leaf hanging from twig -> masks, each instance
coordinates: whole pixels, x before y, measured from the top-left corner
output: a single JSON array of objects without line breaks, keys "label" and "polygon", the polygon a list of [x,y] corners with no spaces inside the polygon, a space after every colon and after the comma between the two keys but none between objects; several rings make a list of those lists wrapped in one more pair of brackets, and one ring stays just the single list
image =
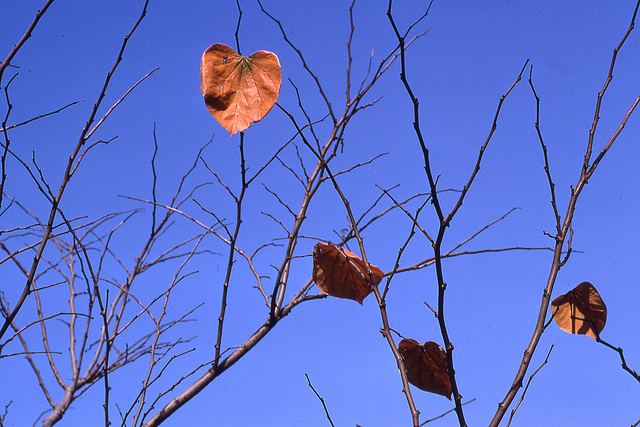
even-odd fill
[{"label": "leaf hanging from twig", "polygon": [[551,304],[554,315],[554,319],[560,328],[572,334],[584,334],[596,339],[605,326],[607,314],[607,310],[605,304],[594,286],[588,282],[582,282],[569,292],[554,299]]},{"label": "leaf hanging from twig", "polygon": [[448,364],[445,350],[440,348],[438,344],[432,341],[428,341],[423,345],[412,339],[403,339],[398,346],[399,351],[403,359],[409,383],[417,387],[422,390],[442,395],[451,400],[452,390],[448,370]]},{"label": "leaf hanging from twig", "polygon": [[230,47],[223,44],[214,44],[204,52],[201,64],[201,88],[207,107],[214,118],[233,135],[248,128],[253,123],[261,120],[271,110],[278,98],[281,82],[281,70],[278,58],[274,53],[266,51],[259,51],[248,57],[241,56]]},{"label": "leaf hanging from twig", "polygon": [[[372,292],[365,266],[361,258],[347,250],[330,245],[319,243],[315,245],[313,256],[314,260],[313,273],[313,279],[321,291],[331,296],[355,300],[361,304],[366,296]],[[374,278],[373,286],[378,286],[384,274],[377,266],[370,265]]]}]

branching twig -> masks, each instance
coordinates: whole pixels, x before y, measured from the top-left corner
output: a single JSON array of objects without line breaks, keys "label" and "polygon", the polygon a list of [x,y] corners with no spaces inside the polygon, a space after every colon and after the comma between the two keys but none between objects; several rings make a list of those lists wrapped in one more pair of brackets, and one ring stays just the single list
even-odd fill
[{"label": "branching twig", "polygon": [[[5,334],[11,322],[15,317],[21,308],[31,291],[31,288],[38,266],[51,235],[55,219],[58,212],[58,207],[71,176],[71,171],[77,167],[76,162],[81,149],[87,141],[87,135],[89,131],[89,127],[93,124],[97,111],[103,100],[112,77],[122,59],[125,50],[129,40],[145,16],[149,0],[147,0],[138,19],[130,31],[125,37],[115,62],[111,69],[108,73],[101,91],[71,155],[70,155],[64,175],[56,196],[52,202],[49,218],[40,244],[37,252],[35,256],[25,285],[22,293],[15,305],[12,312],[8,316],[0,329],[0,339]],[[25,42],[41,15],[40,13],[30,28],[23,38]],[[8,63],[15,53],[13,53],[3,64]],[[52,1],[49,1],[46,6],[50,5]],[[13,52],[17,52],[16,47]],[[0,67],[0,71],[5,70]]]},{"label": "branching twig", "polygon": [[[456,213],[462,205],[463,201],[479,170],[483,155],[497,127],[497,121],[504,101],[511,91],[520,80],[526,65],[522,68],[516,80],[502,96],[498,104],[490,132],[480,150],[475,166],[467,183],[463,188],[457,202],[446,218],[441,207],[437,191],[437,184],[432,172],[429,157],[429,151],[424,140],[419,121],[419,102],[412,90],[406,75],[405,46],[405,36],[401,35],[392,16],[392,0],[389,0],[387,15],[400,46],[400,61],[401,69],[400,78],[413,104],[413,126],[423,154],[425,173],[427,177],[431,195],[431,199],[439,222],[438,234],[435,240],[431,239],[435,257],[435,263],[438,288],[438,309],[437,316],[447,355],[448,370],[459,423],[461,427],[465,427],[466,423],[455,377],[455,369],[453,363],[453,347],[448,334],[444,313],[444,298],[447,285],[444,280],[441,261],[442,260],[441,247],[445,232]],[[414,416],[414,425],[417,425],[417,420]]]},{"label": "branching twig", "polygon": [[547,313],[558,272],[568,259],[571,250],[566,251],[567,256],[562,260],[563,247],[567,238],[569,246],[573,234],[572,227],[572,222],[578,198],[600,161],[612,145],[640,100],[640,96],[635,100],[625,115],[620,125],[611,137],[595,161],[589,166],[592,150],[594,137],[599,118],[599,114],[603,97],[613,77],[613,72],[618,52],[633,29],[640,4],[639,0],[635,7],[629,27],[618,46],[614,49],[610,64],[609,71],[603,87],[597,96],[594,119],[587,141],[585,154],[580,176],[575,187],[571,187],[571,192],[567,208],[562,225],[554,237],[555,241],[554,255],[546,285],[543,292],[535,328],[514,379],[504,399],[498,404],[498,408],[489,426],[497,427],[514,399],[517,392],[523,385],[523,380],[532,357],[536,349],[545,327]]}]

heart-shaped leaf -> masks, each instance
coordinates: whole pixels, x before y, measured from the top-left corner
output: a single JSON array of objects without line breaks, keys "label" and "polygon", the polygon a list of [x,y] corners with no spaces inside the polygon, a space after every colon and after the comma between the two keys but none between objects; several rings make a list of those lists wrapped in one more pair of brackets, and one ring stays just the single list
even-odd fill
[{"label": "heart-shaped leaf", "polygon": [[429,340],[423,345],[412,339],[403,339],[398,346],[399,351],[403,359],[409,383],[417,387],[422,390],[442,395],[451,400],[452,390],[448,370],[447,356],[445,350],[440,348],[438,344]]},{"label": "heart-shaped leaf", "polygon": [[[313,279],[321,291],[331,296],[355,300],[361,304],[366,296],[372,291],[364,264],[361,258],[347,250],[330,245],[319,243],[315,245],[313,256],[314,260]],[[384,274],[377,266],[370,265],[375,279],[373,285],[378,286]]]},{"label": "heart-shaped leaf", "polygon": [[560,328],[572,334],[584,334],[596,339],[599,334],[603,329],[606,323],[607,311],[605,304],[594,286],[588,282],[582,282],[569,292],[554,299],[551,304],[554,315],[554,319]]},{"label": "heart-shaped leaf", "polygon": [[201,87],[207,108],[215,119],[233,135],[248,128],[253,123],[261,120],[273,107],[278,97],[281,83],[281,70],[278,58],[274,53],[266,51],[259,51],[248,57],[241,56],[230,47],[223,44],[214,44],[204,52],[201,64]]}]

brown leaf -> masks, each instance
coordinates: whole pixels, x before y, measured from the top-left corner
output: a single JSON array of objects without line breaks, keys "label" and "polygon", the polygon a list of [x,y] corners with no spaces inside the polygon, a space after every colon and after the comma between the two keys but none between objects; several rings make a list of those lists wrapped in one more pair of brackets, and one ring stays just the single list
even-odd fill
[{"label": "brown leaf", "polygon": [[[335,297],[351,299],[362,303],[364,299],[372,290],[368,283],[368,275],[363,261],[356,255],[347,250],[330,245],[319,243],[315,245],[313,256],[314,260],[313,279],[322,292]],[[383,272],[374,265],[370,265],[375,280],[374,287],[382,280]]]},{"label": "brown leaf", "polygon": [[438,344],[429,340],[423,345],[412,339],[403,339],[398,346],[399,351],[403,358],[408,380],[408,382],[422,390],[442,395],[451,400],[452,390],[448,370],[446,351],[440,348]]},{"label": "brown leaf", "polygon": [[599,334],[603,329],[606,323],[607,311],[605,304],[594,286],[588,282],[582,282],[569,292],[554,299],[551,303],[554,315],[554,319],[560,328],[572,334],[584,334],[596,339]]},{"label": "brown leaf", "polygon": [[243,57],[239,55],[229,46],[222,44],[214,44],[204,52],[201,64],[201,88],[207,107],[214,118],[233,135],[237,132],[245,130],[253,123],[261,120],[273,107],[278,97],[281,83],[281,70],[278,58],[274,53],[266,51],[259,51],[248,57]]}]

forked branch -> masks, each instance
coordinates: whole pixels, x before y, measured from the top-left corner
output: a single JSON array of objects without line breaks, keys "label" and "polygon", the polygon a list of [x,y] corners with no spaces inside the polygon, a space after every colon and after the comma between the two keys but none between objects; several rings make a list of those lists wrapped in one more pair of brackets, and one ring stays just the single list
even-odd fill
[{"label": "forked branch", "polygon": [[[607,152],[621,131],[640,100],[640,94],[635,100],[623,118],[621,124],[608,141],[600,154],[593,163],[589,166],[595,133],[599,120],[600,110],[603,98],[612,79],[618,53],[635,26],[635,21],[640,4],[639,0],[635,6],[630,25],[618,45],[613,52],[606,80],[602,89],[598,94],[596,102],[594,120],[588,136],[584,158],[579,178],[576,185],[572,188],[564,220],[554,236],[555,242],[554,253],[547,282],[543,292],[535,328],[513,381],[503,401],[499,403],[498,408],[491,422],[489,427],[497,427],[514,399],[518,391],[523,385],[523,381],[534,353],[545,328],[547,313],[556,279],[559,271],[568,259],[561,259],[565,242],[570,246],[572,234],[572,223],[578,198],[591,177],[600,161]],[[550,178],[550,172],[546,171],[553,196],[554,185]],[[555,202],[552,195],[552,202],[554,213],[557,219]],[[543,147],[543,154],[547,153],[539,132],[540,141]],[[532,84],[531,85],[538,106],[539,101]],[[545,168],[548,169],[548,163],[545,159]],[[537,121],[536,127],[539,131],[539,122]],[[567,250],[567,256],[571,252]]]}]

